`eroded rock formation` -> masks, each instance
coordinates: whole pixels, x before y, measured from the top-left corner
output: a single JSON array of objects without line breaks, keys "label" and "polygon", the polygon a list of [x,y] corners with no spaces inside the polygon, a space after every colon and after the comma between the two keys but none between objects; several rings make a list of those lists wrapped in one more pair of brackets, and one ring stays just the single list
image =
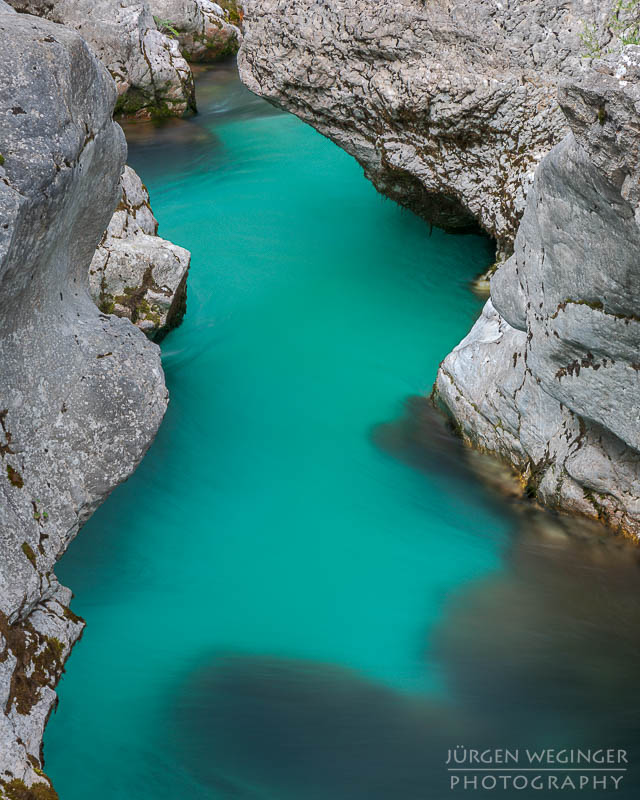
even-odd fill
[{"label": "eroded rock formation", "polygon": [[121,200],[94,256],[89,271],[89,284],[91,295],[102,312],[128,318],[152,339],[158,341],[173,328],[180,324],[186,308],[187,277],[191,257],[189,251],[157,236],[158,224],[150,207],[148,193],[137,174],[129,167],[125,167],[121,180]]},{"label": "eroded rock formation", "polygon": [[64,660],[81,631],[83,623],[68,610],[70,591],[59,585],[52,568],[82,524],[117,485],[128,477],[151,443],[166,408],[167,396],[157,347],[128,321],[99,312],[88,292],[88,270],[96,248],[121,197],[119,180],[127,153],[121,129],[111,120],[117,93],[113,81],[77,32],[27,15],[8,13],[0,2],[0,34],[11,46],[0,49],[0,370],[0,531],[2,558],[0,562],[0,795],[23,798],[56,796],[41,773],[41,738]]},{"label": "eroded rock formation", "polygon": [[150,0],[150,5],[158,25],[171,33],[176,31],[181,51],[187,60],[194,62],[211,62],[237,52],[241,39],[241,12],[234,0],[223,0],[220,4],[206,0]]},{"label": "eroded rock formation", "polygon": [[245,3],[244,41],[239,58],[241,77],[251,90],[302,118],[358,159],[378,190],[448,230],[465,230],[479,225],[497,240],[499,254],[510,252],[537,163],[567,132],[566,122],[555,102],[559,78],[579,74],[583,46],[580,38],[587,24],[602,30],[607,12],[605,4],[591,0],[522,0],[516,3],[497,3],[492,0],[395,0],[383,3],[372,0],[251,0]]},{"label": "eroded rock formation", "polygon": [[116,113],[143,116],[180,116],[195,108],[195,97],[192,72],[180,52],[177,40],[158,30],[146,0],[8,0],[17,11],[43,17],[77,30],[89,44],[115,80],[118,90]]},{"label": "eroded rock formation", "polygon": [[559,100],[572,131],[540,164],[515,243],[515,253],[496,273],[491,282],[491,298],[469,336],[442,362],[436,392],[453,414],[465,438],[478,447],[496,453],[515,466],[526,481],[528,492],[548,504],[599,518],[640,537],[640,291],[640,46],[627,46],[618,60],[605,61],[560,89]]}]

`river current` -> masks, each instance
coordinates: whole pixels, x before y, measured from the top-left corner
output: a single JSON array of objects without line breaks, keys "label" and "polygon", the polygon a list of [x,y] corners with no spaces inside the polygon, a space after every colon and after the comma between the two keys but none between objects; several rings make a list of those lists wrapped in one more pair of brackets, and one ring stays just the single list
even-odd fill
[{"label": "river current", "polygon": [[[59,579],[75,591],[74,610],[89,621],[60,685],[60,705],[44,737],[47,770],[63,800],[436,800],[466,794],[514,797],[573,793],[636,798],[640,603],[637,552],[596,527],[555,520],[484,489],[472,471],[490,468],[465,454],[425,403],[441,360],[466,333],[482,307],[469,284],[493,259],[490,244],[479,236],[447,236],[377,194],[353,159],[294,117],[276,111],[243,89],[231,64],[203,73],[198,80],[199,116],[163,126],[129,125],[130,162],[148,186],[161,235],[192,250],[187,316],[161,345],[171,404],[156,441],[137,472],[90,520],[58,566]],[[546,763],[543,788],[451,786],[454,777],[488,774],[449,771],[472,763],[445,763],[455,747],[480,749],[625,748],[628,770],[561,771]],[[547,777],[623,778],[616,791],[611,782],[557,790]]]}]

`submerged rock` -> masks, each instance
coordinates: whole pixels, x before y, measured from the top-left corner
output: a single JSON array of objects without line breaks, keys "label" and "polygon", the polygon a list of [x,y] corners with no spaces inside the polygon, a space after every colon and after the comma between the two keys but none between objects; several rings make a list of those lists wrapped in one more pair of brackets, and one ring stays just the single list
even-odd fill
[{"label": "submerged rock", "polygon": [[11,5],[20,12],[41,16],[77,30],[90,45],[113,77],[118,88],[117,113],[142,116],[180,116],[195,109],[195,95],[192,74],[179,49],[177,41],[158,30],[146,0],[10,0]]},{"label": "submerged rock", "polygon": [[186,309],[187,276],[191,257],[188,251],[157,236],[158,224],[149,205],[149,196],[139,177],[130,167],[125,167],[121,180],[122,197],[92,261],[89,272],[89,285],[92,297],[102,312],[128,318],[152,339],[158,341],[181,322]]},{"label": "submerged rock", "polygon": [[[120,177],[127,152],[122,131],[111,119],[117,91],[107,72],[77,32],[40,18],[5,12],[0,5],[0,34],[11,46],[0,49],[0,369],[0,535],[3,543],[0,564],[0,779],[9,797],[56,797],[42,773],[41,742],[44,725],[56,698],[54,690],[67,654],[82,630],[82,623],[68,608],[70,591],[60,586],[52,570],[80,527],[109,493],[133,471],[152,441],[166,409],[167,399],[158,348],[126,320],[99,312],[88,293],[88,266],[121,196]],[[37,782],[37,796],[26,789]]]},{"label": "submerged rock", "polygon": [[441,764],[449,742],[480,735],[478,729],[463,712],[455,712],[436,699],[409,696],[368,679],[354,671],[318,662],[237,654],[216,659],[190,677],[188,683],[177,692],[176,707],[167,727],[179,759],[207,787],[226,796],[245,796],[244,787],[255,787],[260,796],[297,800],[302,797],[318,800],[420,800],[425,797],[425,786],[443,796],[447,789],[447,775]]},{"label": "submerged rock", "polygon": [[547,504],[593,516],[640,537],[640,421],[637,402],[640,385],[640,261],[640,161],[640,47],[627,46],[618,60],[606,61],[560,89],[560,102],[572,131],[540,164],[516,241],[514,256],[498,269],[491,282],[491,297],[472,331],[441,364],[436,390],[459,424],[465,438],[478,447],[498,454],[518,468],[531,493]]},{"label": "submerged rock", "polygon": [[189,62],[210,62],[237,53],[242,37],[240,29],[242,13],[234,0],[223,0],[220,4],[206,0],[150,0],[150,6],[160,29],[177,36],[181,52]]},{"label": "submerged rock", "polygon": [[444,229],[463,231],[480,226],[497,240],[499,254],[510,252],[536,166],[542,158],[567,132],[566,121],[556,104],[556,88],[562,76],[577,75],[581,68],[585,25],[598,31],[604,29],[608,9],[589,0],[526,0],[515,3],[497,3],[492,0],[454,0],[450,2],[346,0],[318,4],[315,0],[251,0],[245,3],[244,38],[239,57],[240,76],[252,91],[302,118],[358,159],[370,180],[381,191]]},{"label": "submerged rock", "polygon": [[[637,547],[619,537],[603,537],[601,526],[582,520],[542,513],[522,516],[505,555],[509,567],[463,587],[449,602],[432,639],[428,655],[444,662],[450,687],[469,715],[502,720],[512,746],[520,739],[551,741],[556,746],[606,741],[609,748],[615,745],[628,749],[631,763],[636,758],[639,729],[635,683],[640,661],[637,643],[640,632],[640,600],[637,589],[640,572]],[[638,778],[630,775],[625,780],[625,796],[638,797]]]}]

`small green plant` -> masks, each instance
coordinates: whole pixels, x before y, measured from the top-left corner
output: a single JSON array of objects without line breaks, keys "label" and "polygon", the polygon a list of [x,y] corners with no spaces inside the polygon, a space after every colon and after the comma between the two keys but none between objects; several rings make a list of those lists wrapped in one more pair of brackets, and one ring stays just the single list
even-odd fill
[{"label": "small green plant", "polygon": [[242,9],[235,0],[221,0],[218,4],[223,8],[227,21],[241,28],[244,15]]},{"label": "small green plant", "polygon": [[602,48],[599,42],[596,27],[585,22],[584,31],[579,35],[583,46],[583,57],[588,58],[598,58],[602,53]]},{"label": "small green plant", "polygon": [[33,550],[27,542],[24,542],[21,549],[25,555],[31,563],[34,568],[36,568],[36,558],[35,554]]},{"label": "small green plant", "polygon": [[[580,37],[583,47],[582,57],[587,58],[596,58],[615,52],[620,46],[640,44],[640,0],[614,0],[605,25],[605,30],[599,33],[594,24],[585,23]],[[605,49],[603,39],[608,41],[611,46]]]},{"label": "small green plant", "polygon": [[37,521],[41,521],[46,522],[49,516],[47,511],[37,508],[41,501],[37,498],[32,501],[33,513],[33,518]]},{"label": "small green plant", "polygon": [[0,166],[3,166],[5,162],[5,159],[3,155],[1,153],[0,156]]},{"label": "small green plant", "polygon": [[616,0],[610,16],[609,26],[612,32],[619,40],[622,45],[635,45],[640,44],[640,0],[629,0],[626,2],[623,0]]},{"label": "small green plant", "polygon": [[162,32],[165,33],[173,38],[179,38],[179,33],[178,31],[170,20],[160,18],[154,15],[154,20],[158,29]]}]

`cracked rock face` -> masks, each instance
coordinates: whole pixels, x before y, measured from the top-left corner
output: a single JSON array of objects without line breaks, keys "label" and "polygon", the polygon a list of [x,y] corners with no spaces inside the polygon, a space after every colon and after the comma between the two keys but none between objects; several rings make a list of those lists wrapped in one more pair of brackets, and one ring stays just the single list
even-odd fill
[{"label": "cracked rock face", "polygon": [[121,180],[121,200],[94,256],[89,271],[89,283],[91,295],[102,312],[128,318],[150,338],[157,342],[181,322],[186,309],[187,276],[191,258],[190,252],[157,236],[158,224],[152,212],[147,191],[137,174],[129,167],[125,167]]},{"label": "cracked rock face", "polygon": [[242,38],[240,29],[241,13],[233,0],[220,5],[209,0],[150,0],[151,10],[161,24],[169,25],[178,32],[178,39],[181,52],[189,62],[210,62],[236,53]]},{"label": "cracked rock face", "polygon": [[31,16],[4,12],[0,6],[0,33],[12,46],[0,49],[0,253],[0,548],[0,786],[8,796],[27,796],[24,787],[39,782],[39,798],[49,788],[41,774],[40,742],[64,659],[82,630],[82,622],[68,610],[70,592],[59,585],[52,570],[81,525],[117,485],[131,474],[153,439],[166,407],[167,396],[157,347],[126,320],[100,313],[88,293],[88,270],[96,248],[121,196],[120,178],[126,154],[123,132],[111,119],[117,91],[107,72],[77,32]]},{"label": "cracked rock face", "polygon": [[579,74],[582,44],[580,37],[586,23],[601,30],[609,9],[594,0],[522,0],[516,3],[497,3],[493,0],[331,0],[251,0],[245,3],[244,38],[239,57],[241,78],[252,91],[302,118],[358,159],[378,190],[446,229],[463,231],[479,225],[497,240],[499,254],[510,252],[536,166],[553,145],[569,130],[555,99],[559,77]]},{"label": "cracked rock face", "polygon": [[195,108],[195,96],[192,72],[180,52],[178,42],[158,30],[146,0],[10,0],[10,4],[18,11],[43,17],[77,30],[89,44],[115,80],[118,90],[116,113],[143,116],[180,116]]},{"label": "cracked rock face", "polygon": [[465,437],[476,446],[495,452],[516,466],[527,482],[529,492],[548,504],[593,516],[640,537],[640,315],[640,47],[627,46],[618,61],[599,62],[595,69],[561,87],[558,98],[572,131],[540,164],[516,240],[514,254],[496,273],[491,282],[491,297],[472,331],[444,361],[437,380],[437,393],[454,415]]}]

